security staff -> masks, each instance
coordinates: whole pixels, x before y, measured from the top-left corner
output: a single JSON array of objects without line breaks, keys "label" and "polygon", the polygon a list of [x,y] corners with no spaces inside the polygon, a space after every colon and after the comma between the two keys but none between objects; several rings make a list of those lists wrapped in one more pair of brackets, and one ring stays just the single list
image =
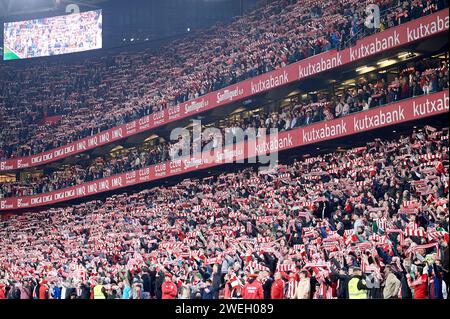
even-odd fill
[{"label": "security staff", "polygon": [[361,269],[357,267],[353,268],[353,274],[348,282],[348,295],[349,299],[367,299],[367,293],[368,289],[366,283],[366,282],[362,275]]},{"label": "security staff", "polygon": [[96,282],[98,283],[94,286],[93,291],[93,299],[106,299],[106,291],[103,285],[99,283],[101,282],[99,281]]}]

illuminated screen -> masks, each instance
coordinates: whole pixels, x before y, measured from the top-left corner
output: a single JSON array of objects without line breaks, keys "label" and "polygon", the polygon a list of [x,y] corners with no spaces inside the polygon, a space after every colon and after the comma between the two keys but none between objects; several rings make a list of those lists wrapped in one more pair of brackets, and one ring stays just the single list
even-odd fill
[{"label": "illuminated screen", "polygon": [[82,13],[75,13],[67,15],[54,17],[15,22],[9,22],[4,24],[4,60],[12,60],[64,54],[84,51],[102,48],[102,10],[96,10]]}]

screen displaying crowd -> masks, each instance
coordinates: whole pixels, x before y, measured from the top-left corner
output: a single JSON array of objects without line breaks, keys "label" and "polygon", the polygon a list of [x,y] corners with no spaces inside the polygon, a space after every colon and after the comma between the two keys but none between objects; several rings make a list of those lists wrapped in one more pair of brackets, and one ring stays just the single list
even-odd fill
[{"label": "screen displaying crowd", "polygon": [[102,10],[96,10],[87,12],[70,14],[62,16],[53,17],[17,22],[9,22],[4,24],[4,60],[22,59],[65,54],[102,48]]},{"label": "screen displaying crowd", "polygon": [[224,173],[199,180],[187,179],[173,186],[159,187],[132,194],[115,195],[103,201],[93,201],[74,206],[6,217],[0,220],[0,298],[21,299],[174,299],[238,299],[323,299],[346,298],[354,299],[383,298],[446,299],[448,295],[448,233],[449,221],[448,202],[449,178],[447,173],[449,161],[448,128],[439,130],[429,125],[395,139],[375,139],[360,147],[309,157],[261,171],[249,168],[233,173]]},{"label": "screen displaying crowd", "polygon": [[[223,122],[225,128],[239,127],[245,130],[250,127],[257,129],[258,136],[265,130],[276,128],[279,132],[293,129],[321,121],[342,117],[352,113],[366,110],[404,99],[444,90],[449,88],[448,70],[448,61],[434,62],[430,60],[425,60],[413,67],[401,69],[389,83],[378,71],[375,77],[370,76],[359,78],[354,87],[337,92],[340,96],[333,95],[331,91],[327,92],[303,102],[292,99],[291,103],[271,110],[257,112],[246,118],[235,120],[228,118]],[[11,182],[0,182],[0,198],[26,196],[49,192],[117,174],[138,169],[170,160],[179,144],[175,141],[161,141],[149,147],[144,144],[130,150],[123,150],[120,155],[96,157],[82,163],[71,165],[57,169],[51,173],[30,175],[19,181]],[[211,140],[207,137],[203,137],[204,144]],[[435,68],[426,68],[431,66]]]},{"label": "screen displaying crowd", "polygon": [[[279,1],[269,1],[254,12],[238,18],[230,25],[218,25],[206,31],[195,32],[190,36],[167,44],[158,49],[139,52],[128,52],[64,64],[44,61],[30,65],[0,65],[0,123],[4,129],[0,130],[0,159],[36,154],[69,143],[112,127],[220,89],[226,86],[285,66],[289,64],[328,50],[348,47],[358,39],[374,32],[398,25],[448,7],[448,1],[444,0],[382,0],[376,1],[382,13],[380,30],[364,28],[366,1],[352,0],[283,0]],[[46,122],[48,117],[56,117],[58,121]]]}]

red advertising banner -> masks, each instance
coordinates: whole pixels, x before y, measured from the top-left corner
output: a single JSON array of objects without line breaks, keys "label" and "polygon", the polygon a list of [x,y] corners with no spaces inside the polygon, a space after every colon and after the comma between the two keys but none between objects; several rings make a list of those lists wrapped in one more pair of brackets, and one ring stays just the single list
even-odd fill
[{"label": "red advertising banner", "polygon": [[405,45],[428,37],[449,30],[449,10],[445,9],[435,13],[359,40],[353,47],[340,51],[334,50],[322,53],[290,65],[284,68],[255,77],[201,97],[144,117],[125,124],[52,150],[28,157],[0,161],[0,171],[5,171],[31,167],[49,163],[70,156],[140,133],[150,130],[169,123],[187,117],[218,107],[223,106],[278,87],[301,80],[310,76],[354,62],[390,49]]},{"label": "red advertising banner", "polygon": [[346,136],[431,116],[445,113],[449,111],[449,96],[447,90],[406,100],[374,109],[352,114],[342,118],[322,122],[280,133],[275,136],[270,136],[261,140],[256,140],[229,146],[217,152],[204,152],[197,157],[180,159],[151,166],[138,170],[120,174],[72,187],[38,195],[4,199],[0,201],[0,211],[10,211],[18,209],[35,207],[47,205],[101,193],[181,174],[250,158],[258,157],[266,154]]}]

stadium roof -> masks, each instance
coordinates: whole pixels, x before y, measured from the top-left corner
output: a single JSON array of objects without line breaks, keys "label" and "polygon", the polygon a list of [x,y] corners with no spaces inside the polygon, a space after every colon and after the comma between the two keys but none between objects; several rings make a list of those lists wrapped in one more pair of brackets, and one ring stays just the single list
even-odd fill
[{"label": "stadium roof", "polygon": [[5,17],[9,16],[20,15],[43,12],[49,12],[63,9],[69,4],[77,4],[81,7],[91,7],[96,8],[97,4],[103,3],[112,0],[83,0],[79,1],[57,0],[0,0],[0,17]]}]

